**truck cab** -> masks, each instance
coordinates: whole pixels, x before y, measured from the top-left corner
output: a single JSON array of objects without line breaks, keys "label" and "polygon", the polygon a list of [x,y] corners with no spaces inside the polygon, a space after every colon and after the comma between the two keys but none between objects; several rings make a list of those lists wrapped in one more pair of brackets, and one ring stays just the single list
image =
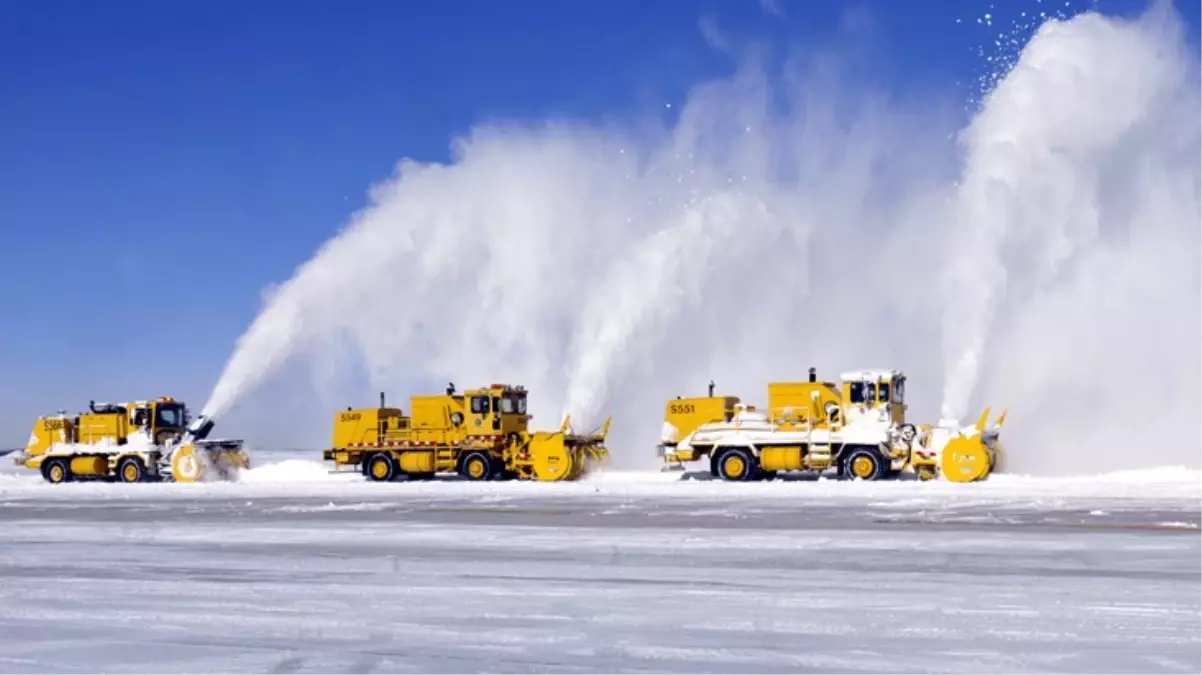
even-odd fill
[{"label": "truck cab", "polygon": [[894,370],[861,370],[842,373],[840,378],[845,417],[848,421],[867,415],[873,415],[882,421],[887,421],[900,426],[905,424],[905,395],[906,375],[900,371]]},{"label": "truck cab", "polygon": [[164,396],[154,400],[132,402],[123,407],[128,411],[130,430],[143,430],[156,445],[164,445],[169,441],[178,439],[184,434],[189,420],[186,405],[170,397]]},{"label": "truck cab", "polygon": [[527,431],[531,417],[527,410],[527,390],[519,385],[498,384],[484,388],[464,391],[466,414],[466,433],[470,436],[506,436]]}]

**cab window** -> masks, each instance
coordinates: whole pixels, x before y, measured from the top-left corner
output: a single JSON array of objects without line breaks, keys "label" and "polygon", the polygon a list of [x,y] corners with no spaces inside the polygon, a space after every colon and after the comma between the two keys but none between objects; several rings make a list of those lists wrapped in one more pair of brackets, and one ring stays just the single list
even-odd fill
[{"label": "cab window", "polygon": [[183,411],[179,406],[161,406],[156,407],[155,427],[180,427],[184,426]]},{"label": "cab window", "polygon": [[889,401],[891,385],[888,383],[881,383],[879,386],[879,395],[878,400],[883,403],[887,402]]},{"label": "cab window", "polygon": [[904,403],[905,385],[905,380],[898,380],[893,387],[893,392],[892,401],[896,403]]},{"label": "cab window", "polygon": [[518,395],[506,395],[501,400],[501,412],[505,414],[526,414],[526,397]]},{"label": "cab window", "polygon": [[876,389],[875,384],[863,382],[854,382],[850,384],[850,396],[851,402],[861,404],[874,402],[876,399]]},{"label": "cab window", "polygon": [[488,397],[484,396],[474,396],[471,400],[471,412],[474,414],[485,414],[489,412],[489,404]]}]

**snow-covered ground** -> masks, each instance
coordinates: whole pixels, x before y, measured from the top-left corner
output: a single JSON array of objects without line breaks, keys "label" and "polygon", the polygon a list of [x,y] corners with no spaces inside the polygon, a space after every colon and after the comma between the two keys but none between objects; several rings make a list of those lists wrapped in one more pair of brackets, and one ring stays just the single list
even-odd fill
[{"label": "snow-covered ground", "polygon": [[788,481],[739,486],[666,474],[605,474],[577,484],[431,482],[370,484],[352,475],[330,476],[318,461],[257,455],[258,467],[237,483],[196,485],[45,484],[34,475],[0,474],[0,672],[644,672],[897,672],[1197,672],[1202,669],[1202,473],[1168,469],[1065,480],[996,476],[981,484]]}]

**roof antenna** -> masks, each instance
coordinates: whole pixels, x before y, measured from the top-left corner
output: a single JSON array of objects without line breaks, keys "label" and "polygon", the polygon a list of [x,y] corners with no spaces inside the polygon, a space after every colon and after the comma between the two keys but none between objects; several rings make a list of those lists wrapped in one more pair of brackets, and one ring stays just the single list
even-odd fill
[{"label": "roof antenna", "polygon": [[711,379],[708,385],[708,395],[711,399],[714,395],[715,382]]}]

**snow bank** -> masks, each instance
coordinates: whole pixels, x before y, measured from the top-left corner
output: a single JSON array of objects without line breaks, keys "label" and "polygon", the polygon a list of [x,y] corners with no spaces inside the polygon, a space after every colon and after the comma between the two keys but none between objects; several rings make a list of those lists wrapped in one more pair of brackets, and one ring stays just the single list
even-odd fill
[{"label": "snow bank", "polygon": [[330,474],[330,466],[317,461],[298,459],[289,459],[260,466],[239,472],[238,482],[250,484],[285,484],[342,482],[362,480],[362,476],[356,473],[344,474]]}]

